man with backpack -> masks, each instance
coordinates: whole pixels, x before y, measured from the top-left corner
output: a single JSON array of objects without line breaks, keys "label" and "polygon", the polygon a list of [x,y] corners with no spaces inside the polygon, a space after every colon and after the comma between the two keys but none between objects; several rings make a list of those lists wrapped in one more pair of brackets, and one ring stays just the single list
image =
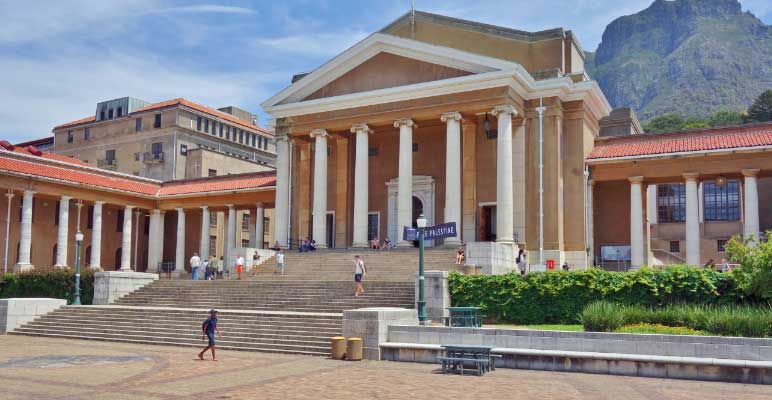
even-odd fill
[{"label": "man with backpack", "polygon": [[355,268],[354,275],[356,288],[355,291],[355,297],[359,297],[360,294],[364,294],[364,290],[362,286],[362,279],[366,272],[366,266],[364,262],[359,255],[355,255]]},{"label": "man with backpack", "polygon": [[212,357],[212,361],[216,361],[215,350],[215,332],[220,339],[222,334],[217,326],[217,311],[213,309],[210,312],[210,316],[202,325],[202,342],[206,336],[208,340],[208,344],[198,355],[199,359],[203,360],[204,353],[211,348]]}]

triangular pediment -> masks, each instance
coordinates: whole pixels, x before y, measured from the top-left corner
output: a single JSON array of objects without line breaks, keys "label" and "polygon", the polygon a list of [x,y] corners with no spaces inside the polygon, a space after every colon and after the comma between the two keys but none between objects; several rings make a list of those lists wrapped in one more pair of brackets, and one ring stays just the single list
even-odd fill
[{"label": "triangular pediment", "polygon": [[386,52],[381,52],[345,73],[336,79],[319,89],[309,96],[303,99],[303,101],[394,87],[465,76],[474,74],[472,72],[402,56]]},{"label": "triangular pediment", "polygon": [[276,106],[322,99],[402,86],[406,86],[503,70],[513,70],[521,67],[514,63],[446,47],[380,33],[375,33],[353,46],[312,72],[306,75],[263,103],[263,109],[270,109]]}]

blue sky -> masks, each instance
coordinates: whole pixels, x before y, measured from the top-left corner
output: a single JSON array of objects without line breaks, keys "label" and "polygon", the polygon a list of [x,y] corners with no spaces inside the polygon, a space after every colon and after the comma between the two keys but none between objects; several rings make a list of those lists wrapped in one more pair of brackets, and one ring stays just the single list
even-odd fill
[{"label": "blue sky", "polygon": [[[0,25],[0,138],[18,141],[47,136],[54,125],[92,115],[97,102],[129,95],[153,102],[182,97],[214,107],[236,105],[264,116],[258,104],[287,85],[293,74],[311,70],[409,10],[411,0],[369,1],[284,0],[279,1],[75,0],[24,1],[0,0],[0,10],[4,23]],[[520,29],[533,31],[562,26],[575,31],[586,50],[595,50],[607,24],[618,16],[634,13],[648,6],[652,0],[555,0],[547,2],[487,0],[417,0],[416,9]],[[772,0],[746,0],[741,3],[768,24],[772,23]]]}]

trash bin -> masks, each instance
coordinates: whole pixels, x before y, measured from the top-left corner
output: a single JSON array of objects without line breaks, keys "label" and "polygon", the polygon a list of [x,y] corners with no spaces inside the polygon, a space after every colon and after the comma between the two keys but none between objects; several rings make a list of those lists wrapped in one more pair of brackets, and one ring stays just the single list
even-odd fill
[{"label": "trash bin", "polygon": [[347,341],[346,353],[345,354],[347,360],[352,361],[359,361],[362,359],[363,347],[363,343],[361,338],[348,338]]},{"label": "trash bin", "polygon": [[476,266],[474,265],[464,265],[464,274],[467,275],[475,275],[476,273]]},{"label": "trash bin", "polygon": [[345,337],[331,337],[331,359],[341,360],[344,358],[346,350],[346,341]]}]

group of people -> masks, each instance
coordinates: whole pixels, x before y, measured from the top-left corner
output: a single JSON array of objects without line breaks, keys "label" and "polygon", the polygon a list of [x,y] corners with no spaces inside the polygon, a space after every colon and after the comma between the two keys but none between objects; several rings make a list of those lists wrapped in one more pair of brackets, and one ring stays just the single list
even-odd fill
[{"label": "group of people", "polygon": [[[222,256],[218,259],[211,255],[208,260],[202,260],[195,251],[189,262],[191,269],[191,280],[206,280],[223,279],[223,274],[229,274],[230,270],[226,270],[224,260]],[[253,255],[251,265],[247,265],[245,259],[240,254],[236,254],[236,259],[233,268],[235,271],[237,280],[241,280],[243,275],[247,272],[245,267],[251,267],[249,273],[252,277],[260,273],[260,256],[256,251]],[[284,254],[277,242],[277,252],[276,256],[277,262],[274,274],[283,274],[284,270]]]},{"label": "group of people", "polygon": [[370,242],[370,246],[371,250],[388,250],[392,249],[397,246],[387,237],[381,244],[376,236]]},{"label": "group of people", "polygon": [[317,248],[316,241],[307,237],[301,242],[301,243],[299,247],[299,252],[308,252],[317,250]]},{"label": "group of people", "polygon": [[726,259],[722,259],[721,264],[717,266],[715,262],[711,257],[706,264],[705,263],[704,268],[709,269],[715,270],[719,272],[729,272],[731,271],[731,267],[727,260]]}]

